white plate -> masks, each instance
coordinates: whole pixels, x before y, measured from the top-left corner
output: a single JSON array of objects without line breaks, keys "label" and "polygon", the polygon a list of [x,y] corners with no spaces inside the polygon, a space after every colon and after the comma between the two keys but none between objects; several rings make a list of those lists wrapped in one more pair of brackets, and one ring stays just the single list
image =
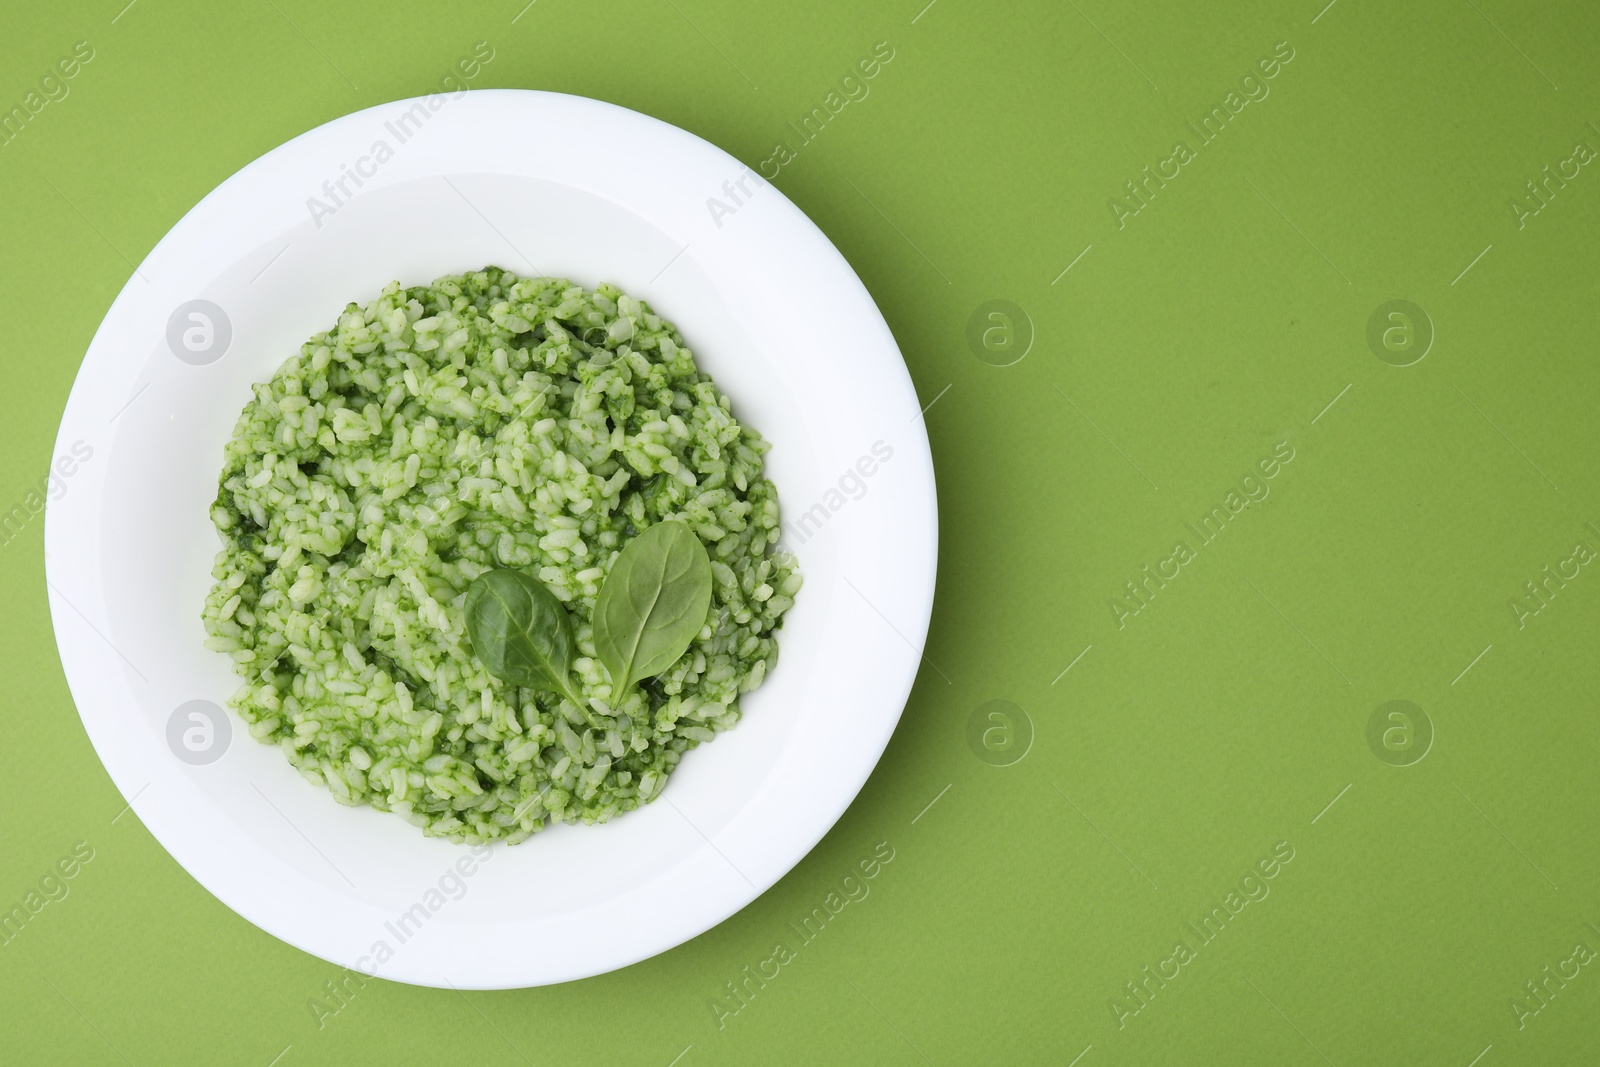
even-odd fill
[{"label": "white plate", "polygon": [[[90,346],[63,415],[44,539],[52,616],[66,676],[93,746],[133,810],[177,861],[223,903],[271,934],[329,961],[408,983],[469,988],[525,987],[602,973],[666,950],[720,923],[777,881],[821,839],[865,783],[896,725],[919,665],[936,577],[936,504],[930,455],[914,389],[887,325],[846,261],[798,208],[727,154],[678,128],[602,102],[534,91],[476,91],[383,105],[330,122],[265,155],[210,193],[158,244],[117,298]],[[219,541],[208,519],[225,443],[249,392],[350,301],[367,302],[391,279],[410,285],[488,264],[620,286],[675,322],[745,420],[773,442],[769,462],[807,583],[780,631],[780,665],[745,703],[741,724],[685,758],[659,801],[601,827],[557,826],[518,846],[475,850],[428,838],[395,815],[341,806],[299,776],[276,749],[253,742],[230,711],[231,743],[213,738],[214,763],[180,761],[167,736],[177,708],[194,699],[223,705],[239,684],[225,655],[204,651],[200,611]],[[205,324],[176,311],[196,299],[223,309],[207,350]],[[866,477],[851,473],[874,446],[893,455]],[[804,537],[791,525],[810,511]]]}]

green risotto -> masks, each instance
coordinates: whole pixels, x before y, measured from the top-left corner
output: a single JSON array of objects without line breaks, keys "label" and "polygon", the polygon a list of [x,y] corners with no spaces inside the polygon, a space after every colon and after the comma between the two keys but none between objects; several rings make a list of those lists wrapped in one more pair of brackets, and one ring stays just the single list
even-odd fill
[{"label": "green risotto", "polygon": [[[684,752],[737,723],[740,697],[758,686],[777,660],[776,630],[802,584],[793,557],[775,549],[780,532],[776,487],[762,475],[766,442],[732,415],[729,399],[701,372],[675,327],[609,284],[592,291],[558,278],[527,278],[489,268],[407,289],[393,282],[366,308],[353,304],[253,393],[228,444],[212,519],[223,541],[203,613],[208,647],[228,654],[246,681],[231,702],[256,739],[278,746],[298,771],[342,802],[396,812],[429,834],[466,842],[521,841],[553,821],[598,823],[656,797]],[[650,678],[628,675],[616,693],[604,651],[622,641],[606,632],[596,654],[595,603],[622,550],[647,529],[668,521],[696,559],[710,558],[710,610],[677,624],[688,649]],[[560,613],[571,651],[561,689],[508,682],[489,670],[469,639],[466,601],[475,578],[508,571]]]}]

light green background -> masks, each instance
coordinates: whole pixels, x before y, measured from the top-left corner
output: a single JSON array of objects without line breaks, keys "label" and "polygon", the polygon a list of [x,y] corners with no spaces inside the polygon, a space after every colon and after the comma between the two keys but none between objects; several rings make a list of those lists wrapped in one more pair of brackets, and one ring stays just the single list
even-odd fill
[{"label": "light green background", "polygon": [[[1600,624],[1600,568],[1587,566],[1522,629],[1507,602],[1581,540],[1600,549],[1596,352],[1600,174],[1589,164],[1521,228],[1507,201],[1583,142],[1600,149],[1599,15],[1583,5],[1474,0],[1206,4],[1070,2],[759,5],[716,0],[454,4],[105,2],[8,6],[0,17],[0,101],[10,105],[82,38],[97,55],[0,155],[6,321],[0,501],[20,500],[43,473],[67,392],[92,332],[136,263],[193,204],[240,166],[302,131],[360,107],[424,92],[480,39],[497,50],[475,86],[544,88],[599,97],[684,126],[753,165],[880,40],[896,57],[776,181],[853,263],[893,328],[925,404],[941,495],[941,572],[925,667],[880,767],[832,834],[778,886],[711,933],[629,970],[554,988],[467,995],[373,982],[320,1027],[309,1002],[339,970],[256,931],[192,882],[130,814],[87,743],[58,666],[44,597],[40,519],[0,550],[6,741],[0,748],[0,903],[9,908],[80,840],[96,856],[0,955],[0,1058],[7,1062],[317,1064],[457,1061],[551,1064],[931,1063],[1526,1064],[1594,1063],[1600,963],[1590,963],[1520,1029],[1510,1002],[1581,940],[1600,950],[1595,632]],[[1296,452],[1252,506],[1119,630],[1108,602],[1283,440]],[[1123,229],[1107,204],[1283,40],[1295,59]],[[1282,840],[1294,861],[1122,1029],[1109,1004]],[[710,1003],[885,840],[895,860],[721,1030]],[[1392,298],[1425,308],[1438,334],[1426,359],[1397,369],[1367,349],[1367,317]],[[974,308],[998,297],[1025,309],[1036,335],[1026,359],[1005,368],[978,360],[964,338]],[[1367,747],[1367,717],[1392,698],[1420,704],[1437,732],[1422,762],[1395,768]],[[969,716],[995,698],[1024,708],[1036,736],[1021,762],[993,767],[967,746]]]}]

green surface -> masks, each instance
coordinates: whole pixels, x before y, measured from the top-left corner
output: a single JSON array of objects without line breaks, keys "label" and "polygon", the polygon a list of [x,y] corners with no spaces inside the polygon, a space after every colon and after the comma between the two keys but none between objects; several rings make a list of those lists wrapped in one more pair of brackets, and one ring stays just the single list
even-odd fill
[{"label": "green surface", "polygon": [[[475,86],[550,88],[614,101],[686,127],[755,165],[881,41],[895,56],[776,179],[852,261],[894,328],[925,404],[941,495],[941,575],[925,668],[882,764],[834,832],[774,890],[696,941],[625,971],[555,988],[465,995],[373,981],[339,1003],[326,991],[340,970],[261,934],[198,887],[123,808],[82,731],[56,661],[44,595],[38,518],[0,548],[8,732],[0,779],[0,904],[17,902],[82,841],[65,898],[49,903],[0,953],[5,1062],[314,1064],[441,1061],[622,1064],[897,1063],[1561,1064],[1593,1062],[1600,944],[1596,690],[1600,573],[1579,561],[1600,547],[1595,364],[1600,177],[1582,159],[1600,147],[1600,16],[1576,3],[1266,4],[972,3],[776,6],[693,0],[623,4],[542,0],[491,5],[251,3],[110,3],[10,6],[0,18],[0,100],[17,100],[81,39],[95,55],[0,153],[8,317],[0,499],[23,501],[45,472],[60,411],[88,339],[135,263],[197,200],[240,166],[301,131],[363,106],[426,91],[481,39],[496,49]],[[1368,317],[1392,299],[1423,307],[1437,334],[1425,359],[1400,368],[1368,348]],[[993,298],[1023,308],[1036,335],[1024,360],[998,368],[968,348],[968,319]],[[1284,40],[1295,54],[1209,145],[1188,131]],[[1394,699],[1420,706],[1435,733],[1425,757],[1387,750],[1368,719]],[[1194,155],[1120,229],[1109,201],[1183,139]],[[792,928],[883,843],[873,877],[809,943]],[[1206,545],[1186,525],[1252,489],[1271,491]],[[1136,615],[1110,606],[1145,565],[1179,569]],[[1524,586],[1547,566],[1578,572],[1537,611]],[[1230,902],[1243,908],[1208,945],[1187,926]],[[764,988],[743,977],[787,944]],[[1157,990],[1136,1015],[1125,983]],[[1281,447],[1272,478],[1244,480]],[[747,1002],[712,1003],[745,980]]]}]

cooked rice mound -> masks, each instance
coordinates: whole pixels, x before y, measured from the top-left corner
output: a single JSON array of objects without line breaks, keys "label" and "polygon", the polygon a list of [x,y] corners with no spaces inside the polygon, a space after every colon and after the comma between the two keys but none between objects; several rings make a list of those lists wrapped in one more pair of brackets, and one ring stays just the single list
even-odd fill
[{"label": "cooked rice mound", "polygon": [[[559,278],[527,278],[491,268],[407,289],[393,282],[366,308],[351,303],[333,328],[310,339],[246,404],[227,449],[212,518],[223,541],[203,615],[210,648],[229,654],[246,682],[230,702],[257,740],[277,745],[300,772],[344,803],[397,812],[429,834],[466,842],[520,841],[554,821],[598,823],[656,797],[684,752],[737,723],[740,696],[758,687],[777,659],[776,629],[802,583],[792,557],[775,549],[780,531],[776,489],[762,474],[766,442],[732,416],[729,400],[697,366],[680,333],[642,303],[605,284],[591,291]],[[639,531],[666,518],[688,523],[710,552],[715,583],[709,620],[687,652],[667,671],[617,699],[594,653],[590,622],[595,596],[620,549]],[[572,677],[589,707],[496,680],[474,657],[463,618],[464,591],[477,575],[493,567],[516,567],[539,579],[570,609],[578,649]]]}]

